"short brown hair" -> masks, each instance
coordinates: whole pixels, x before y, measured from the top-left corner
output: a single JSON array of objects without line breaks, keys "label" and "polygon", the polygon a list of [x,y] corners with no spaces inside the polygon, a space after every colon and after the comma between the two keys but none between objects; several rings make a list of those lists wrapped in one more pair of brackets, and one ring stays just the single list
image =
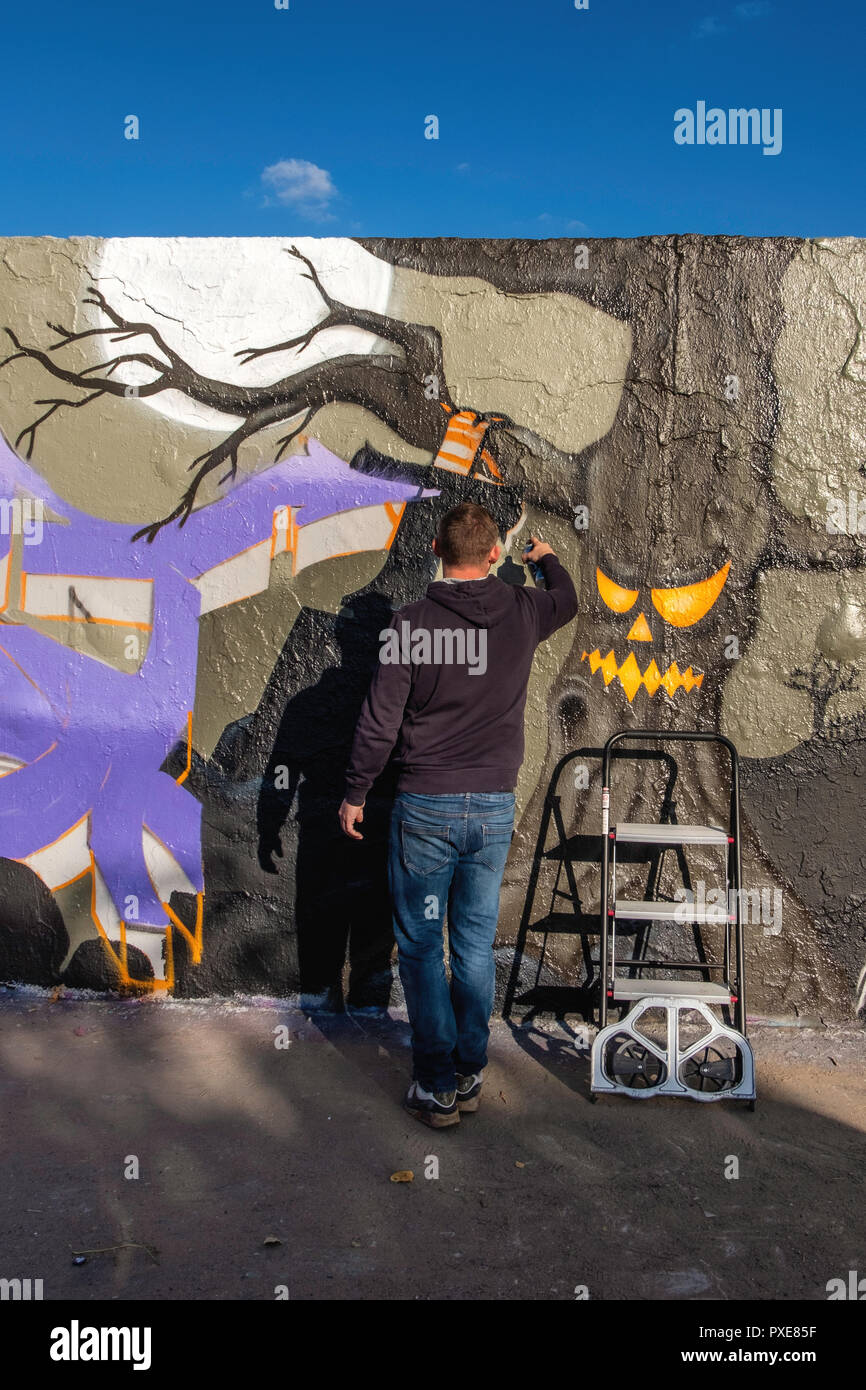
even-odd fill
[{"label": "short brown hair", "polygon": [[450,566],[482,566],[487,560],[491,550],[499,541],[498,527],[493,517],[484,507],[472,502],[464,502],[450,510],[441,518],[437,533],[437,539],[442,560]]}]

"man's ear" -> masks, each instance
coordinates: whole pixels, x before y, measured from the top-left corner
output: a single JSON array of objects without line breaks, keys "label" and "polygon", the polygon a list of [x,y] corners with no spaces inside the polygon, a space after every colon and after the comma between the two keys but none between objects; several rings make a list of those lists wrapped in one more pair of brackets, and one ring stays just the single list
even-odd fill
[{"label": "man's ear", "polygon": [[492,565],[497,562],[502,552],[501,546],[497,544],[492,549],[488,558],[488,563]]},{"label": "man's ear", "polygon": [[434,537],[431,543],[432,549],[434,553],[437,557],[441,557],[440,552],[438,541],[436,537]]}]

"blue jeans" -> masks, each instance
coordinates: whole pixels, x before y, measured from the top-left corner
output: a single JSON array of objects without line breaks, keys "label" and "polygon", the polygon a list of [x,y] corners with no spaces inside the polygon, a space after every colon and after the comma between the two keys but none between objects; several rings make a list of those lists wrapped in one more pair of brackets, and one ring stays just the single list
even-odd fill
[{"label": "blue jeans", "polygon": [[[513,792],[436,795],[400,793],[395,800],[390,824],[389,881],[400,974],[412,1031],[414,1078],[426,1091],[452,1091],[455,1086],[455,1071],[465,1076],[485,1068],[495,981],[493,949],[498,917],[500,888],[512,836],[515,808]],[[449,990],[443,955],[443,928],[447,909],[451,978]]]}]

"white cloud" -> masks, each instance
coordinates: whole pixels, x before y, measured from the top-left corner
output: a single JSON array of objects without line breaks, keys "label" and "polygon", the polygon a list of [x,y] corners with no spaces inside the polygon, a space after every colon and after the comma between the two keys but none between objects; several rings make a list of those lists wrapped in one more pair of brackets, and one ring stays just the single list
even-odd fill
[{"label": "white cloud", "polygon": [[577,219],[567,219],[560,216],[555,216],[546,212],[537,215],[537,221],[547,224],[551,224],[552,229],[558,227],[563,231],[567,233],[578,231],[588,231],[587,224]]},{"label": "white cloud", "polygon": [[[769,0],[742,0],[733,7],[733,15],[736,21],[749,21],[760,18],[770,13],[773,7]],[[715,15],[710,15],[699,21],[692,29],[692,36],[699,39],[714,39],[727,32],[728,26]]]},{"label": "white cloud", "polygon": [[298,159],[286,159],[264,168],[260,179],[272,196],[266,196],[266,205],[280,204],[296,208],[301,214],[316,220],[327,220],[333,215],[328,212],[329,203],[337,196],[337,191],[328,172],[309,161]]},{"label": "white cloud", "polygon": [[711,38],[716,37],[726,31],[726,27],[714,16],[709,16],[696,25],[693,31],[694,36],[700,38]]}]

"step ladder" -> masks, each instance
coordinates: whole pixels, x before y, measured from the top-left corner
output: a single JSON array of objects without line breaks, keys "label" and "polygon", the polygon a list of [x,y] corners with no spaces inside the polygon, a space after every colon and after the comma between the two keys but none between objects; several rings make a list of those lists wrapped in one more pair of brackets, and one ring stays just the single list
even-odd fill
[{"label": "step ladder", "polygon": [[[600,779],[603,747],[587,745],[572,750],[561,758],[554,769],[544,802],[503,1003],[503,1018],[510,1019],[516,1007],[523,1010],[522,1022],[531,1021],[539,1011],[562,1017],[573,1012],[588,1020],[597,1009],[600,961],[597,943],[599,924],[598,887],[601,859],[601,836],[597,833],[568,833],[562,786],[569,778],[576,787],[575,772],[587,777],[590,765],[597,762]],[[673,819],[678,768],[671,754],[660,748],[634,748],[625,753],[628,760],[646,761],[666,779],[659,819]],[[574,938],[583,970],[582,980],[567,982],[548,967],[547,955],[550,944],[562,935]],[[646,896],[654,895],[665,850],[656,846],[649,860]],[[531,935],[542,936],[540,953],[534,957],[535,971],[532,979],[533,956],[527,948]],[[651,928],[646,924],[638,929],[637,945]],[[583,881],[579,890],[577,877],[582,873]],[[554,876],[551,888],[550,870]]]},{"label": "step ladder", "polygon": [[[591,1052],[591,1098],[607,1093],[644,1099],[659,1095],[673,1095],[703,1101],[739,1098],[755,1108],[755,1076],[752,1049],[746,1038],[746,1021],[739,820],[739,765],[736,747],[724,736],[697,731],[671,732],[638,730],[616,733],[605,743],[602,759],[602,839],[600,915],[600,990],[599,1027]],[[729,826],[633,822],[610,825],[610,769],[613,749],[625,740],[714,742],[727,748],[731,767]],[[722,851],[725,868],[724,904],[657,900],[630,900],[617,897],[616,860],[617,845],[646,846],[649,855],[693,845]],[[643,956],[617,959],[617,925],[626,922],[650,924],[675,921],[697,927],[723,925],[724,949],[722,961],[653,959]],[[722,979],[639,979],[644,970],[721,972]],[[646,1016],[651,1010],[665,1014],[664,1037],[654,1036]],[[609,1004],[631,1006],[619,1022],[607,1024]],[[725,1023],[716,1010],[733,1010],[735,1027]],[[626,968],[638,974],[620,975],[617,970]]]}]

